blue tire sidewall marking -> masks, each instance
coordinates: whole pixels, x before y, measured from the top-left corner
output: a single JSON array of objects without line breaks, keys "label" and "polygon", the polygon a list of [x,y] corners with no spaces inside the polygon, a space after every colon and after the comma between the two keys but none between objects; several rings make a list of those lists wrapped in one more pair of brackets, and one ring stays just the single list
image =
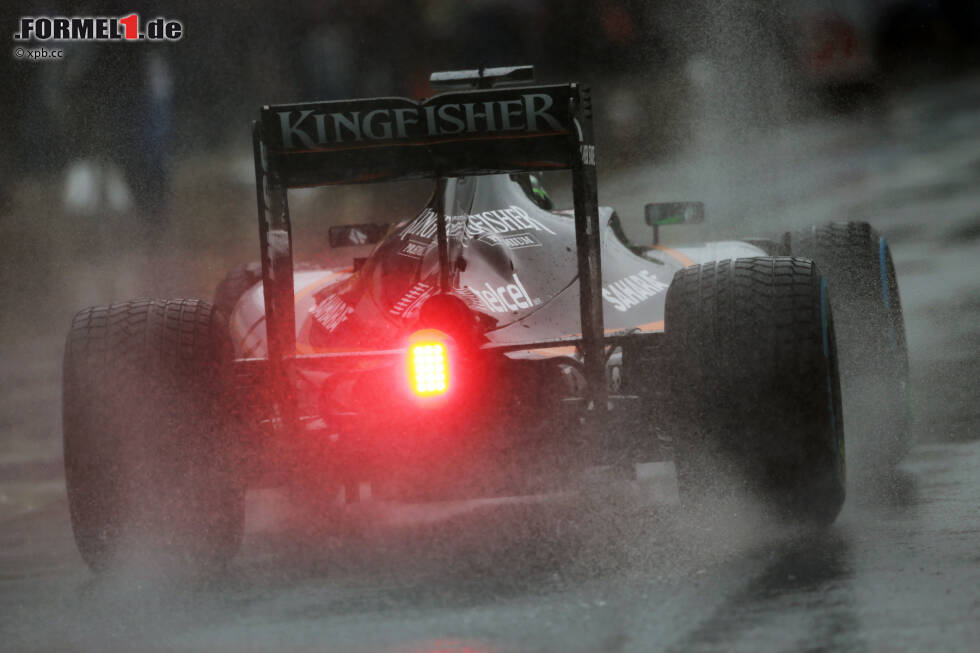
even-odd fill
[{"label": "blue tire sidewall marking", "polygon": [[821,326],[823,351],[826,361],[826,382],[832,430],[837,434],[836,413],[834,408],[833,387],[831,373],[833,366],[833,362],[831,358],[829,344],[829,337],[827,293],[827,283],[825,278],[821,277],[820,295]]}]

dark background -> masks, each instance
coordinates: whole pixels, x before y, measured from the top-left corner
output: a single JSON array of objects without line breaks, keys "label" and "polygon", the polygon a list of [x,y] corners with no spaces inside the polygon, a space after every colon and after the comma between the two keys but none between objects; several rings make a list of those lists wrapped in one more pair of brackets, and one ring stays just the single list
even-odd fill
[{"label": "dark background", "polygon": [[[14,34],[21,15],[123,16],[138,11],[144,22],[158,15],[183,21],[184,37],[176,43],[34,43],[32,47],[64,48],[65,59],[45,62],[18,60],[11,55],[0,57],[0,251],[3,263],[5,316],[34,311],[38,294],[48,296],[60,284],[66,262],[100,260],[137,247],[209,249],[217,266],[252,255],[248,126],[262,104],[385,95],[427,96],[431,70],[534,63],[540,81],[582,81],[594,86],[600,175],[646,162],[667,160],[715,136],[771,128],[810,115],[866,110],[895,88],[963,74],[979,64],[980,7],[969,0],[742,1],[542,0],[376,0],[284,3],[250,0],[234,3],[54,2],[7,4],[2,10],[2,32]],[[329,209],[332,221],[390,219],[424,194],[397,190],[355,191],[312,203],[311,215]],[[193,288],[211,287],[211,274]],[[296,213],[302,226],[304,212],[300,201]]]},{"label": "dark background", "polygon": [[[376,0],[283,3],[247,0],[233,3],[46,2],[5,5],[2,17],[3,31],[13,35],[21,15],[76,15],[121,16],[137,11],[144,21],[158,15],[183,21],[185,35],[178,43],[35,43],[43,47],[67,49],[65,60],[49,65],[2,57],[2,161],[12,178],[54,172],[74,158],[109,155],[125,163],[140,162],[136,151],[162,147],[174,159],[239,145],[247,139],[247,126],[260,104],[385,95],[426,96],[430,71],[494,65],[535,64],[540,81],[576,79],[593,84],[599,97],[627,98],[604,110],[608,141],[603,149],[608,160],[635,160],[672,153],[691,135],[691,79],[698,62],[711,60],[739,96],[768,94],[778,77],[782,107],[753,105],[754,121],[784,120],[816,102],[836,110],[852,103],[859,91],[881,91],[895,84],[954,74],[978,65],[980,10],[971,0],[852,0],[843,2],[634,0],[486,0],[466,3],[443,0]],[[863,62],[849,71],[846,59]],[[643,133],[642,144],[628,138]]]}]

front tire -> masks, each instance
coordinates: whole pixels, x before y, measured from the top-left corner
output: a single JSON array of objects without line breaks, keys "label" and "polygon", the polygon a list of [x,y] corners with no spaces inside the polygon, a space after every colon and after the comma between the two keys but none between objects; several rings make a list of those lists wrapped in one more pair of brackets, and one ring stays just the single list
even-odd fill
[{"label": "front tire", "polygon": [[683,432],[674,456],[682,498],[731,493],[731,482],[751,492],[779,515],[792,521],[827,524],[836,519],[845,498],[844,439],[833,321],[825,285],[814,264],[810,260],[786,257],[723,260],[685,268],[675,276],[666,298],[666,336],[672,373],[671,393]]},{"label": "front tire", "polygon": [[127,562],[132,556],[147,557],[197,571],[221,566],[237,552],[243,535],[245,488],[236,475],[232,448],[226,429],[224,362],[231,351],[210,304],[193,300],[164,301],[147,299],[85,309],[76,315],[65,347],[63,425],[66,479],[72,528],[81,557],[97,572]]}]

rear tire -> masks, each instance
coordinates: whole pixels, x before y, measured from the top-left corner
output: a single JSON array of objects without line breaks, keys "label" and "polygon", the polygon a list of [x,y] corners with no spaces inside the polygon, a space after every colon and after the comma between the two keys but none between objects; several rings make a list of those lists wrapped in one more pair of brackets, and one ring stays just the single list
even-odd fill
[{"label": "rear tire", "polygon": [[65,349],[63,424],[65,469],[71,521],[77,546],[84,560],[97,572],[124,563],[134,555],[196,571],[220,567],[236,553],[243,536],[245,487],[236,476],[233,450],[226,431],[224,396],[226,361],[231,349],[210,304],[193,300],[164,301],[147,299],[85,309],[75,316]]},{"label": "rear tire", "polygon": [[262,270],[259,261],[246,264],[241,264],[230,270],[222,281],[217,285],[213,302],[214,311],[222,316],[225,321],[229,321],[237,303],[244,293],[256,284],[262,281]]},{"label": "rear tire", "polygon": [[[262,268],[261,263],[256,261],[245,264],[241,264],[231,269],[216,288],[213,303],[214,311],[223,317],[226,322],[230,320],[232,314],[238,302],[245,293],[254,286],[262,281]],[[325,266],[312,262],[294,262],[293,268],[295,273],[307,270],[322,270]]]},{"label": "rear tire", "polygon": [[671,393],[681,428],[675,458],[682,499],[733,492],[732,482],[760,499],[777,514],[792,521],[826,524],[835,520],[845,498],[844,442],[833,321],[823,280],[812,261],[786,257],[723,260],[687,268],[676,274],[666,297],[666,335],[671,369]]},{"label": "rear tire", "polygon": [[815,260],[828,282],[832,306],[837,320],[839,339],[844,407],[852,435],[857,432],[853,427],[859,424],[862,437],[851,441],[852,458],[873,469],[880,464],[895,465],[912,446],[908,389],[908,356],[903,317],[894,267],[887,243],[868,223],[837,222],[797,232],[792,239],[794,254]]}]

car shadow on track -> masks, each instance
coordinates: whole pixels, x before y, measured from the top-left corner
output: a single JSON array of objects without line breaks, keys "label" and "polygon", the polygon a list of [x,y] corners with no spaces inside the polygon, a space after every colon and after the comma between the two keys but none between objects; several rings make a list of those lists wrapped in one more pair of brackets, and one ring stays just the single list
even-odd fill
[{"label": "car shadow on track", "polygon": [[[712,645],[764,618],[772,605],[826,586],[838,587],[830,601],[831,622],[813,624],[814,636],[833,639],[836,631],[854,632],[848,598],[853,534],[846,524],[819,531],[766,527],[745,503],[689,507],[673,504],[649,506],[619,495],[479,505],[442,519],[415,519],[381,527],[373,520],[342,530],[327,517],[288,520],[282,527],[250,534],[241,556],[219,575],[190,578],[143,569],[100,577],[82,585],[83,600],[138,615],[160,615],[161,629],[180,623],[190,626],[251,614],[261,620],[272,603],[280,603],[290,619],[314,620],[326,617],[474,608],[515,600],[581,593],[633,583],[661,585],[709,583],[725,569],[741,569],[744,561],[763,560],[763,571],[730,597],[681,642],[680,651]],[[889,479],[855,497],[858,513],[906,512],[917,494],[914,475],[897,469]]]},{"label": "car shadow on track", "polygon": [[[887,527],[888,521],[914,518],[919,499],[918,481],[915,475],[899,467],[864,475],[850,487],[847,507],[836,524],[827,529],[799,532],[746,551],[746,556],[761,555],[765,561],[763,570],[739,591],[726,598],[707,617],[669,649],[675,651],[712,650],[863,650],[864,643],[857,638],[862,631],[857,603],[855,552],[859,539],[868,537],[868,528],[875,532]],[[781,631],[768,622],[775,620],[797,620],[805,624],[803,639],[794,641],[774,641]]]},{"label": "car shadow on track", "polygon": [[383,528],[367,528],[341,536],[332,528],[306,525],[251,537],[244,556],[208,591],[246,593],[292,592],[301,587],[324,593],[317,609],[332,613],[473,606],[513,598],[561,593],[623,572],[634,564],[649,540],[648,533],[672,521],[675,511],[668,507],[640,508],[627,502],[604,502],[601,508],[592,501],[564,499],[480,506],[444,519],[418,522]]},{"label": "car shadow on track", "polygon": [[828,585],[845,583],[853,574],[850,540],[838,528],[826,532],[803,535],[775,547],[763,572],[742,589],[723,601],[700,624],[672,646],[671,651],[725,650],[737,642],[750,647],[757,645],[759,650],[775,648],[804,648],[821,643],[833,642],[832,650],[853,650],[855,642],[845,641],[858,631],[853,595],[846,589],[827,594],[827,605],[820,608],[821,619],[814,620],[808,626],[807,642],[787,643],[775,646],[771,641],[750,642],[754,632],[769,632],[764,626],[776,614],[789,612],[793,603],[802,601],[793,597],[819,596]]}]

